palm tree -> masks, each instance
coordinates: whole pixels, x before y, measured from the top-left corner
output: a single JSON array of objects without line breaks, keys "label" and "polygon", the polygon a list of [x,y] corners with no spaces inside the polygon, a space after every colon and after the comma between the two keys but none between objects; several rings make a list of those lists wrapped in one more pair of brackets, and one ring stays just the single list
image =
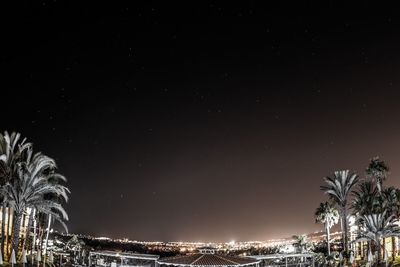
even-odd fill
[{"label": "palm tree", "polygon": [[68,189],[64,186],[60,184],[50,183],[50,179],[65,179],[61,175],[54,172],[56,168],[54,160],[40,153],[33,155],[31,149],[27,156],[26,161],[18,164],[17,172],[18,174],[16,178],[5,185],[0,191],[8,200],[10,205],[14,210],[12,245],[13,249],[18,252],[20,232],[21,220],[24,214],[28,208],[34,208],[40,213],[50,214],[56,219],[63,221],[69,219],[61,204],[54,201],[45,199],[45,195],[54,195],[61,196],[66,202],[68,199]]},{"label": "palm tree", "polygon": [[381,258],[381,245],[380,243],[382,238],[394,236],[400,236],[400,228],[396,224],[396,219],[392,216],[387,216],[385,211],[382,213],[364,215],[358,218],[362,222],[363,226],[361,227],[355,242],[362,241],[371,241],[377,246],[378,254],[378,265]]},{"label": "palm tree", "polygon": [[293,237],[294,241],[293,245],[296,247],[297,247],[299,253],[303,253],[307,245],[307,236],[305,235],[294,235]]},{"label": "palm tree", "polygon": [[325,225],[325,227],[327,238],[327,245],[328,257],[330,254],[330,228],[334,225],[338,223],[339,217],[339,213],[335,207],[328,202],[324,202],[326,203],[320,203],[320,206],[316,209],[315,214],[315,216],[316,222],[321,223]]},{"label": "palm tree", "polygon": [[[400,214],[400,190],[396,188],[392,187],[387,187],[389,188],[384,188],[382,189],[381,198],[381,207],[382,211],[386,211],[387,214],[390,215],[394,216],[395,218],[399,218]],[[391,240],[392,246],[392,259],[394,260],[396,255],[396,251],[395,238],[393,235]]]},{"label": "palm tree", "polygon": [[[367,168],[366,169],[366,176],[372,178],[376,184],[377,189],[380,196],[379,201],[381,212],[385,211],[385,204],[388,203],[384,198],[386,196],[382,196],[383,192],[383,182],[388,176],[389,172],[389,168],[387,164],[377,156],[373,158],[372,158]],[[393,236],[392,241],[394,241],[394,237]],[[385,245],[385,238],[384,240],[383,239]]]},{"label": "palm tree", "polygon": [[321,190],[328,194],[331,199],[338,205],[340,213],[341,227],[343,238],[343,247],[347,256],[348,248],[348,225],[347,221],[348,205],[348,197],[353,188],[358,182],[359,179],[357,174],[352,173],[348,170],[344,170],[340,171],[335,171],[332,177],[324,177],[326,184],[325,186],[321,186]]},{"label": "palm tree", "polygon": [[380,200],[381,198],[380,204],[381,202],[381,209],[387,211],[388,215],[392,215],[398,218],[400,214],[400,190],[396,188],[391,186],[392,187],[383,188],[381,193]]},{"label": "palm tree", "polygon": [[[354,218],[360,218],[365,215],[374,214],[382,212],[381,206],[381,199],[378,191],[375,182],[371,181],[367,181],[363,180],[358,186],[356,190],[353,191],[353,197],[354,195],[352,206]],[[359,229],[363,227],[363,221],[358,219],[356,221]],[[369,244],[369,247],[371,247],[370,240],[367,240]]]},{"label": "palm tree", "polygon": [[371,181],[364,181],[360,183],[356,191],[355,189],[353,192],[354,197],[352,205],[353,210],[356,216],[362,216],[368,214],[377,213],[381,211],[381,205],[378,191],[373,182]]},{"label": "palm tree", "polygon": [[[382,213],[384,212],[388,216],[393,216],[396,218],[398,218],[400,214],[400,190],[393,187],[389,187],[387,188],[383,187],[381,193],[379,193],[377,185],[372,181],[365,181],[359,184],[358,190],[354,191],[354,195],[353,206],[354,215],[358,217],[366,215]],[[392,240],[392,257],[395,258],[395,240],[393,235]],[[364,222],[358,221],[362,224]]]},{"label": "palm tree", "polygon": [[377,156],[370,160],[370,162],[367,168],[366,169],[366,175],[371,178],[375,180],[379,193],[381,193],[383,180],[387,178],[389,172],[389,168],[387,164]]},{"label": "palm tree", "polygon": [[[23,161],[27,151],[31,150],[33,144],[26,142],[25,138],[21,140],[21,135],[15,132],[11,133],[11,136],[8,132],[4,132],[4,134],[0,133],[0,188],[4,187],[4,186],[15,178],[17,174],[17,166],[19,162]],[[2,195],[2,212],[1,235],[1,252],[4,257],[6,255],[6,251],[5,236],[8,235],[8,231],[5,231],[6,211],[8,204],[6,196]]]},{"label": "palm tree", "polygon": [[[46,255],[50,230],[51,224],[54,220],[56,220],[61,223],[66,231],[68,232],[68,228],[64,222],[64,220],[69,218],[66,216],[60,217],[48,210],[42,210],[42,214],[43,213],[47,215],[47,221],[46,236],[44,244],[44,249],[43,254]],[[66,182],[66,178],[65,177],[61,175],[56,175],[54,174],[48,177],[48,183],[50,183],[54,185],[58,185],[64,182]],[[63,197],[61,197],[58,195],[53,194],[49,194],[44,196],[46,200],[51,201],[60,205],[61,205],[62,202],[68,200]],[[67,196],[67,193],[70,193],[69,189],[63,186],[61,187],[65,190],[64,195]],[[46,266],[46,257],[44,257],[43,264],[44,267]]]},{"label": "palm tree", "polygon": [[77,260],[77,256],[80,257],[81,251],[82,249],[85,245],[84,241],[83,241],[76,236],[78,235],[73,235],[71,239],[66,243],[66,249],[70,251],[73,251],[75,264]]}]

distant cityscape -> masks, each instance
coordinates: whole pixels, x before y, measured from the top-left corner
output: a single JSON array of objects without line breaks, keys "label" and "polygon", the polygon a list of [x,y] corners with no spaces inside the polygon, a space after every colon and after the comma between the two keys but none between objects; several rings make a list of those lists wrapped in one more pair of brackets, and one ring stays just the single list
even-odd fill
[{"label": "distant cityscape", "polygon": [[[286,237],[278,239],[273,239],[262,241],[237,241],[233,240],[228,242],[201,242],[179,241],[172,241],[168,242],[162,241],[146,241],[132,240],[128,238],[113,238],[101,236],[100,237],[96,236],[81,234],[56,234],[63,237],[68,238],[75,236],[82,240],[84,240],[87,245],[92,244],[92,247],[106,245],[106,249],[119,250],[117,249],[124,250],[123,247],[131,245],[142,249],[144,251],[138,251],[149,253],[153,252],[157,254],[184,254],[194,252],[200,248],[205,247],[211,247],[218,251],[221,251],[227,253],[231,252],[236,254],[240,254],[243,256],[250,255],[250,251],[260,251],[264,249],[279,247],[282,250],[286,250],[286,252],[290,252],[295,249],[293,245],[296,241],[296,236]],[[326,235],[324,231],[320,231],[304,235],[309,243],[316,244],[322,242],[326,239]],[[341,231],[331,233],[331,238],[339,240],[341,236]]]}]

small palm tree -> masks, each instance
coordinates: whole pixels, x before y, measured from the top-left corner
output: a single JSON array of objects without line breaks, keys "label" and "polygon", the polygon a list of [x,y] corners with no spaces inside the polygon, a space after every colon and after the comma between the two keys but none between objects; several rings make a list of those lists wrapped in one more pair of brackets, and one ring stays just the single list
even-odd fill
[{"label": "small palm tree", "polygon": [[307,236],[305,235],[294,235],[293,237],[294,241],[293,245],[298,249],[298,252],[303,253],[306,248],[307,244]]},{"label": "small palm tree", "polygon": [[348,224],[347,220],[348,206],[348,198],[353,188],[358,182],[359,179],[357,174],[352,173],[348,170],[343,170],[341,171],[335,171],[332,177],[325,177],[324,179],[326,184],[325,186],[321,186],[321,190],[328,194],[331,199],[338,205],[340,214],[341,226],[342,233],[343,237],[343,247],[347,256],[348,248]]},{"label": "small palm tree", "polygon": [[331,204],[328,202],[324,202],[326,203],[320,203],[320,206],[316,209],[315,214],[315,218],[317,223],[321,223],[325,225],[325,229],[327,237],[327,243],[328,257],[330,254],[330,228],[334,225],[338,223],[339,217],[339,213],[337,209]]},{"label": "small palm tree", "polygon": [[66,243],[66,249],[74,252],[74,260],[80,260],[76,258],[79,258],[81,253],[81,251],[85,245],[85,243],[75,235],[73,235],[71,239]]},{"label": "small palm tree", "polygon": [[384,213],[364,215],[359,217],[359,221],[361,221],[363,225],[360,230],[356,239],[354,242],[365,241],[372,241],[378,248],[378,265],[381,258],[381,242],[382,238],[394,236],[400,236],[400,228],[396,224],[396,219],[392,216],[387,216],[385,211]]},{"label": "small palm tree", "polygon": [[387,164],[377,156],[370,160],[370,162],[367,168],[366,169],[366,175],[371,178],[375,180],[379,193],[381,193],[382,189],[382,185],[383,181],[387,178],[389,172],[389,168]]}]

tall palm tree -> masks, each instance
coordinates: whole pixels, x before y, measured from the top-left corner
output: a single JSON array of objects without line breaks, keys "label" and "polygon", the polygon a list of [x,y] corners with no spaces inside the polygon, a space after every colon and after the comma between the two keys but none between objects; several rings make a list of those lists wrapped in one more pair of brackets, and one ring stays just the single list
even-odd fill
[{"label": "tall palm tree", "polygon": [[371,178],[375,180],[379,193],[381,193],[382,189],[382,185],[383,181],[387,178],[389,172],[389,168],[387,164],[377,156],[370,160],[370,162],[367,168],[366,169],[366,175]]},{"label": "tall palm tree", "polygon": [[347,220],[348,208],[348,198],[353,188],[358,182],[359,179],[357,174],[352,173],[348,170],[344,170],[340,171],[335,171],[332,177],[325,177],[324,180],[327,185],[321,186],[321,190],[328,194],[331,199],[337,204],[340,212],[341,221],[341,225],[343,240],[343,247],[347,256],[348,248],[348,224]]},{"label": "tall palm tree", "polygon": [[392,216],[387,216],[385,212],[381,213],[364,215],[359,218],[363,225],[360,229],[357,237],[355,242],[362,241],[371,241],[377,246],[378,258],[378,265],[381,258],[381,240],[384,238],[394,236],[400,236],[400,228],[396,224],[396,219]]},{"label": "tall palm tree", "polygon": [[62,221],[63,219],[67,220],[68,218],[67,214],[63,208],[62,205],[54,201],[45,199],[45,195],[54,195],[61,196],[66,202],[68,199],[68,190],[64,185],[51,183],[48,181],[56,177],[59,179],[65,179],[61,175],[54,172],[56,168],[54,160],[40,153],[37,153],[32,156],[32,151],[29,152],[25,162],[18,164],[17,172],[18,174],[16,178],[5,185],[0,191],[8,200],[10,205],[14,210],[12,248],[18,253],[21,222],[24,213],[26,212],[27,208],[34,208],[39,212],[47,214],[52,214],[56,219],[58,218]]},{"label": "tall palm tree", "polygon": [[337,209],[331,204],[328,202],[324,202],[326,203],[320,203],[320,205],[317,209],[316,208],[315,215],[316,222],[324,224],[327,237],[327,245],[328,257],[330,254],[330,228],[334,225],[338,223],[339,217],[339,213]]},{"label": "tall palm tree", "polygon": [[[379,195],[379,201],[381,212],[385,211],[385,204],[390,203],[384,199],[391,196],[387,195],[389,196],[382,196],[383,194],[383,181],[387,179],[389,172],[389,168],[387,164],[377,156],[373,158],[372,158],[366,169],[366,176],[372,178],[372,180],[376,183],[376,187],[378,191]],[[385,246],[385,238],[383,242]],[[393,236],[392,241],[395,240]]]},{"label": "tall palm tree", "polygon": [[[23,162],[27,151],[31,150],[33,144],[26,142],[26,138],[22,139],[20,134],[15,132],[11,133],[11,136],[7,131],[0,134],[0,188],[2,188],[16,177],[17,173],[17,166],[22,160]],[[2,207],[2,212],[1,235],[1,252],[4,257],[6,253],[5,235],[8,235],[8,231],[5,231],[6,213],[7,207],[8,205],[6,195],[1,195]]]}]

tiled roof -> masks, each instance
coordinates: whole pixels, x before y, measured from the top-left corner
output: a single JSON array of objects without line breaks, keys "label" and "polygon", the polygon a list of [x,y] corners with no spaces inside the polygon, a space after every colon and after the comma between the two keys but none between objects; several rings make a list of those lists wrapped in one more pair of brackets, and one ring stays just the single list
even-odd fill
[{"label": "tiled roof", "polygon": [[171,265],[206,266],[239,266],[244,265],[255,264],[260,261],[253,259],[234,256],[230,256],[217,254],[188,254],[190,255],[179,256],[167,258],[162,259],[157,262],[160,264]]}]

